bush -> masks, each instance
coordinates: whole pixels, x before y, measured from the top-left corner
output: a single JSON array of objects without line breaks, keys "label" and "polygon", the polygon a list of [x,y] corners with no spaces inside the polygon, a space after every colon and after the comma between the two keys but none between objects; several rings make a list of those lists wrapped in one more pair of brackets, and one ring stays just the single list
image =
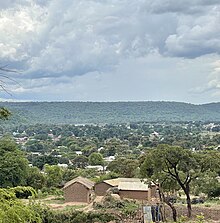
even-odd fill
[{"label": "bush", "polygon": [[45,206],[39,205],[35,205],[35,211],[38,212],[41,217],[42,221],[42,223],[73,223],[71,222],[78,223],[83,223],[81,222],[88,223],[96,223],[94,222],[106,223],[115,220],[117,220],[116,217],[111,214],[107,213],[93,212],[86,213],[84,212],[71,210],[69,211],[54,211]]},{"label": "bush", "polygon": [[216,186],[218,187],[212,188],[212,190],[209,190],[208,193],[208,197],[213,197],[211,198],[220,196],[220,186]]},{"label": "bush", "polygon": [[193,204],[199,204],[204,203],[204,199],[202,198],[193,198],[191,202]]},{"label": "bush", "polygon": [[133,201],[127,200],[120,200],[116,199],[112,196],[111,195],[107,195],[104,199],[104,201],[99,203],[96,203],[94,204],[94,208],[99,209],[115,209],[121,212],[121,213],[124,217],[133,216],[135,215],[139,207],[137,203]]},{"label": "bush", "polygon": [[36,197],[37,193],[32,187],[28,186],[27,187],[21,186],[16,186],[18,187],[11,188],[8,190],[14,193],[17,198],[22,199],[26,199],[30,197]]},{"label": "bush", "polygon": [[58,195],[63,195],[63,191],[60,189],[53,187],[50,188],[44,187],[40,190],[43,196],[51,195],[60,196]]},{"label": "bush", "polygon": [[7,200],[14,200],[16,198],[14,193],[6,189],[0,189],[0,202]]},{"label": "bush", "polygon": [[14,222],[18,223],[22,223],[26,222],[31,223],[40,223],[42,222],[39,215],[38,214],[33,208],[32,210],[32,206],[23,204],[20,200],[16,198],[15,194],[9,189],[0,189],[0,222],[3,223],[10,223]]}]

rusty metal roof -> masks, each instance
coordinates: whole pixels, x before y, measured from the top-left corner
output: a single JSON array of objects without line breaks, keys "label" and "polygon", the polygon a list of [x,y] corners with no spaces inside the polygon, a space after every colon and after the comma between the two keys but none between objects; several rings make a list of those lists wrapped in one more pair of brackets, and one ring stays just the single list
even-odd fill
[{"label": "rusty metal roof", "polygon": [[72,180],[66,183],[63,188],[64,189],[70,186],[75,183],[79,183],[83,185],[89,189],[92,189],[94,185],[94,182],[86,178],[84,178],[80,176],[76,178],[75,178]]}]

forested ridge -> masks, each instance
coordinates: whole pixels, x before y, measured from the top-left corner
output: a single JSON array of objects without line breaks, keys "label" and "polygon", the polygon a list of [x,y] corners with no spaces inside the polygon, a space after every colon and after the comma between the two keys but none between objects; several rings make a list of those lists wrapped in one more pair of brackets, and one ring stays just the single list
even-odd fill
[{"label": "forested ridge", "polygon": [[42,123],[43,124],[102,124],[117,123],[151,121],[175,121],[220,121],[220,103],[214,103],[197,105],[179,102],[154,102],[151,101],[147,102],[0,102],[0,107],[7,107],[13,114],[9,121],[7,121],[7,125],[30,124]]}]

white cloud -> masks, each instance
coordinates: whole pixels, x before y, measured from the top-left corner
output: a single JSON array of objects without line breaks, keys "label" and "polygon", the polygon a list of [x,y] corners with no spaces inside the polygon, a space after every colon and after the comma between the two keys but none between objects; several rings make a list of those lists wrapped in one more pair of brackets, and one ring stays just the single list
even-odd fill
[{"label": "white cloud", "polygon": [[220,60],[218,60],[213,63],[213,72],[210,74],[209,79],[208,86],[207,84],[208,89],[212,90],[214,91],[213,95],[216,96],[214,95],[219,95],[220,93]]},{"label": "white cloud", "polygon": [[[86,75],[90,77],[93,73],[106,74],[117,74],[120,79],[120,70],[125,61],[145,59],[148,66],[144,68],[149,71],[151,65],[146,60],[150,57],[157,61],[159,66],[172,68],[161,62],[160,58],[166,57],[172,61],[172,57],[177,61],[182,61],[182,58],[188,58],[193,62],[207,54],[213,62],[212,54],[220,54],[220,30],[219,26],[220,18],[220,2],[216,0],[197,0],[193,1],[187,0],[182,1],[166,0],[138,0],[134,1],[126,0],[55,0],[51,1],[45,0],[9,0],[0,5],[0,58],[1,64],[7,63],[22,70],[22,74],[17,75],[22,83],[22,87],[14,85],[13,89],[19,94],[33,92],[39,95],[41,91],[49,92],[51,86],[65,90],[65,86],[75,92],[82,92],[82,88],[74,88],[70,86],[77,76]],[[205,87],[209,70],[203,77],[203,86],[198,86],[197,90],[202,92]],[[218,86],[218,78],[212,75],[209,86]],[[135,75],[131,68],[127,71],[127,75]],[[138,70],[139,62],[133,64],[134,70]],[[153,79],[152,73],[146,72],[149,78]],[[169,72],[166,72],[164,82],[169,76]],[[84,94],[84,99],[91,97]],[[186,87],[196,87],[194,84]],[[209,62],[204,62],[209,67]],[[86,81],[83,76],[81,81]],[[194,69],[192,65],[188,67]],[[98,83],[92,81],[94,85]]]},{"label": "white cloud", "polygon": [[178,17],[178,27],[175,33],[171,35],[167,38],[166,43],[167,53],[173,56],[195,57],[201,56],[207,54],[216,53],[220,54],[220,29],[219,24],[220,20],[220,16],[219,12],[220,8],[219,5],[217,8],[213,7],[210,11],[203,15],[199,16],[186,15]]}]

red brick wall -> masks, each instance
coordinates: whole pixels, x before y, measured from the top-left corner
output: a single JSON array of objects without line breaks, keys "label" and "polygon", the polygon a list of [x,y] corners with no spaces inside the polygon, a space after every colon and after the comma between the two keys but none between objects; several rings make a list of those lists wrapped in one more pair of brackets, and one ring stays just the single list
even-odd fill
[{"label": "red brick wall", "polygon": [[119,191],[119,195],[122,199],[125,198],[133,199],[142,200],[146,200],[150,199],[148,197],[148,191],[133,191],[121,190]]},{"label": "red brick wall", "polygon": [[86,202],[86,203],[90,202],[90,197],[91,191],[83,185],[77,182],[64,189],[64,194],[65,202]]},{"label": "red brick wall", "polygon": [[94,188],[95,192],[96,195],[99,196],[104,196],[109,188],[112,188],[112,186],[109,186],[111,185],[104,183],[106,182],[103,182],[95,184]]}]

